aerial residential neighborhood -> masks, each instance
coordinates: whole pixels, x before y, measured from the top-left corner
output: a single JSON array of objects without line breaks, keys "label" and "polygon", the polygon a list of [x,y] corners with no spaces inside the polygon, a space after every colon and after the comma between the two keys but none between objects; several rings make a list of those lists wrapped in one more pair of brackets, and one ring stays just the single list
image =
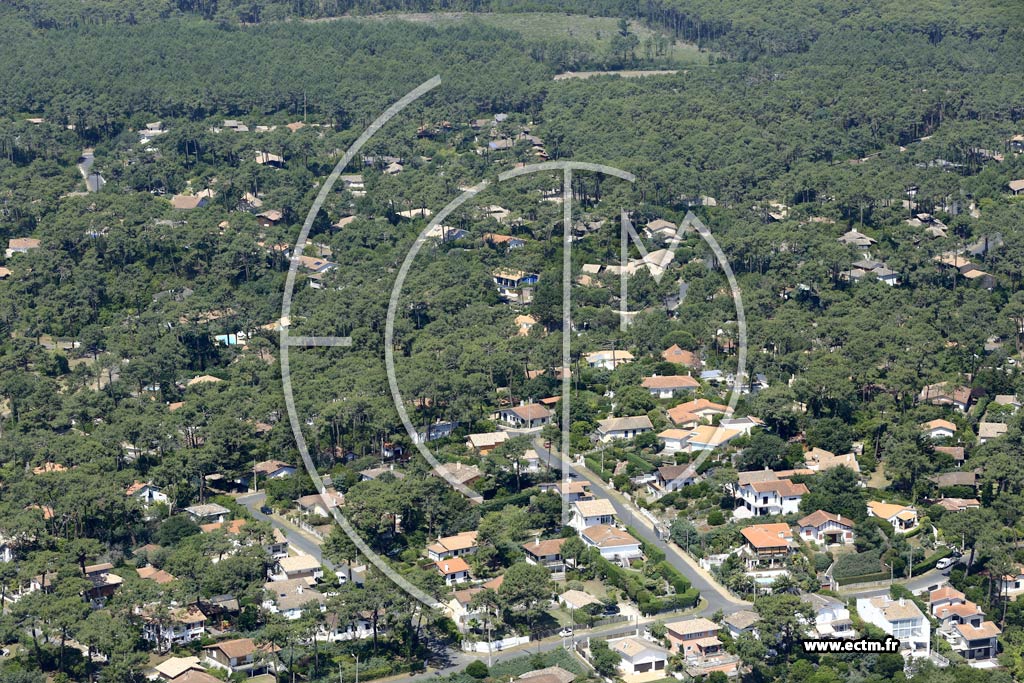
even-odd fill
[{"label": "aerial residential neighborhood", "polygon": [[19,0],[0,4],[0,237],[6,244],[0,269],[0,683],[1008,683],[1024,680],[1024,92],[1024,18],[1019,0],[791,0],[653,0],[638,2],[390,0]]}]

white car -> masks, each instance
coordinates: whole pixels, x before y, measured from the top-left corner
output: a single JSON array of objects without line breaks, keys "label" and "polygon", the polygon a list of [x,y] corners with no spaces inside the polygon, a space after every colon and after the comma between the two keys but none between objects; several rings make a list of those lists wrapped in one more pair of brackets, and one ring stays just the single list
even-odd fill
[{"label": "white car", "polygon": [[953,566],[957,561],[957,559],[953,557],[946,557],[939,560],[935,565],[937,569],[941,570],[945,570]]},{"label": "white car", "polygon": [[573,629],[569,627],[565,627],[559,632],[559,636],[564,638],[569,637],[573,635]]}]

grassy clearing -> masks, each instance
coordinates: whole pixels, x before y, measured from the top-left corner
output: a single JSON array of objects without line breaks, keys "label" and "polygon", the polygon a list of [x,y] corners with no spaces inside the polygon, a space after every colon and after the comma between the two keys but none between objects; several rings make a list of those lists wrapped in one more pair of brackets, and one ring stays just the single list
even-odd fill
[{"label": "grassy clearing", "polygon": [[[577,41],[599,58],[610,55],[612,39],[618,30],[618,19],[609,17],[593,17],[581,15],[550,13],[490,13],[443,12],[439,13],[396,13],[344,18],[369,21],[402,20],[444,26],[449,26],[475,19],[489,25],[523,34],[530,38],[553,41],[573,39]],[[629,30],[636,35],[640,42],[636,52],[638,58],[645,58],[644,41],[656,43],[659,36],[668,40],[665,54],[656,56],[658,63],[678,65],[707,64],[708,53],[702,53],[696,45],[673,40],[665,33],[653,30],[639,22],[630,21]]]}]

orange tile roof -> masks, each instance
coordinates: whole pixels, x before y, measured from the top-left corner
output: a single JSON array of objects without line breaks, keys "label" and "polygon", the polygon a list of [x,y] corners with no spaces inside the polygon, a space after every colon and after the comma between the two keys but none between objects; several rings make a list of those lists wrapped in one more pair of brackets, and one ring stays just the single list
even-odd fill
[{"label": "orange tile roof", "polygon": [[470,572],[469,566],[463,558],[458,557],[448,559],[435,562],[435,566],[442,575],[449,575],[461,572]]},{"label": "orange tile roof", "polygon": [[656,375],[642,379],[642,386],[649,389],[665,389],[688,388],[693,389],[699,387],[699,382],[689,375]]},{"label": "orange tile roof", "polygon": [[792,533],[789,526],[784,523],[774,523],[772,524],[760,524],[747,527],[741,530],[741,535],[754,547],[759,549],[763,548],[788,547],[792,539]]},{"label": "orange tile roof", "polygon": [[947,585],[929,593],[929,602],[932,603],[946,599],[965,600],[965,594],[948,585]]},{"label": "orange tile roof", "polygon": [[695,353],[691,351],[681,349],[678,345],[673,345],[661,353],[663,359],[669,362],[685,365],[689,367],[699,367],[699,359]]}]

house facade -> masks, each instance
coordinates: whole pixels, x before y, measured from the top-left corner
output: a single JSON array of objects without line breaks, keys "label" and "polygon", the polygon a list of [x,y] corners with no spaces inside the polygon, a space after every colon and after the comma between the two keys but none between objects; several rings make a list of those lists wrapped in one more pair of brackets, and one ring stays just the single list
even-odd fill
[{"label": "house facade", "polygon": [[655,375],[643,379],[642,385],[653,397],[661,399],[670,399],[687,392],[691,392],[700,387],[699,382],[689,375],[679,375],[663,376]]},{"label": "house facade", "polygon": [[429,559],[435,562],[474,553],[477,548],[477,530],[473,530],[446,537],[439,537],[437,541],[427,546],[426,552]]},{"label": "house facade", "polygon": [[613,370],[620,365],[632,362],[634,358],[633,354],[625,350],[620,350],[613,349],[597,351],[585,354],[584,359],[588,366],[592,368],[599,368],[609,370]]},{"label": "house facade", "polygon": [[146,608],[141,610],[142,618],[142,637],[159,649],[166,650],[191,642],[199,640],[206,634],[206,618],[199,609],[193,606],[186,608],[172,608],[162,615],[154,608]]},{"label": "house facade", "polygon": [[653,430],[653,425],[649,417],[645,416],[617,417],[598,420],[598,436],[600,440],[606,443],[619,439],[630,439]]},{"label": "house facade", "polygon": [[553,572],[562,572],[565,568],[565,561],[561,553],[561,549],[566,539],[562,538],[541,541],[539,537],[533,541],[525,543],[521,546],[525,554],[526,563],[542,566]]},{"label": "house facade", "polygon": [[580,532],[590,526],[615,524],[615,511],[611,501],[604,499],[595,499],[593,500],[580,500],[573,503],[570,524],[573,528]]},{"label": "house facade", "polygon": [[619,669],[623,675],[641,674],[656,671],[663,671],[666,667],[670,654],[667,650],[644,639],[631,636],[607,642],[610,648],[620,656]]},{"label": "house facade", "polygon": [[443,577],[445,584],[449,586],[465,582],[470,580],[470,568],[466,561],[460,557],[455,557],[450,559],[435,561],[435,567],[439,574]]},{"label": "house facade", "polygon": [[895,600],[887,596],[870,598],[858,598],[856,604],[857,612],[862,620],[879,628],[888,635],[900,640],[901,654],[906,658],[928,658],[931,650],[930,645],[931,626],[923,614],[914,602],[901,598]]},{"label": "house facade", "polygon": [[607,524],[597,524],[585,528],[579,533],[586,546],[597,548],[604,559],[619,562],[642,558],[641,542],[627,532]]},{"label": "house facade", "polygon": [[811,637],[820,638],[852,638],[857,636],[856,632],[853,628],[850,611],[843,602],[835,598],[813,593],[801,595],[802,600],[810,605],[814,611],[813,623],[809,624]]},{"label": "house facade", "polygon": [[917,526],[918,518],[917,512],[914,508],[897,504],[887,503],[876,501],[871,501],[866,505],[869,516],[879,517],[890,523],[896,532],[903,533],[911,530]]},{"label": "house facade", "polygon": [[838,544],[848,545],[854,542],[854,521],[837,514],[832,514],[821,510],[818,510],[797,521],[797,525],[801,538],[823,545]]},{"label": "house facade", "polygon": [[767,478],[765,480],[741,482],[736,486],[734,495],[738,506],[733,514],[738,518],[798,513],[802,496],[809,492],[805,484],[795,484],[787,479]]},{"label": "house facade", "polygon": [[253,675],[276,669],[273,654],[279,649],[275,645],[259,649],[250,638],[242,638],[220,642],[203,648],[204,662],[207,666],[223,669],[229,674],[241,672]]},{"label": "house facade", "polygon": [[499,420],[512,427],[522,429],[536,429],[550,423],[553,413],[542,405],[534,403],[514,407],[501,409],[498,414]]}]

